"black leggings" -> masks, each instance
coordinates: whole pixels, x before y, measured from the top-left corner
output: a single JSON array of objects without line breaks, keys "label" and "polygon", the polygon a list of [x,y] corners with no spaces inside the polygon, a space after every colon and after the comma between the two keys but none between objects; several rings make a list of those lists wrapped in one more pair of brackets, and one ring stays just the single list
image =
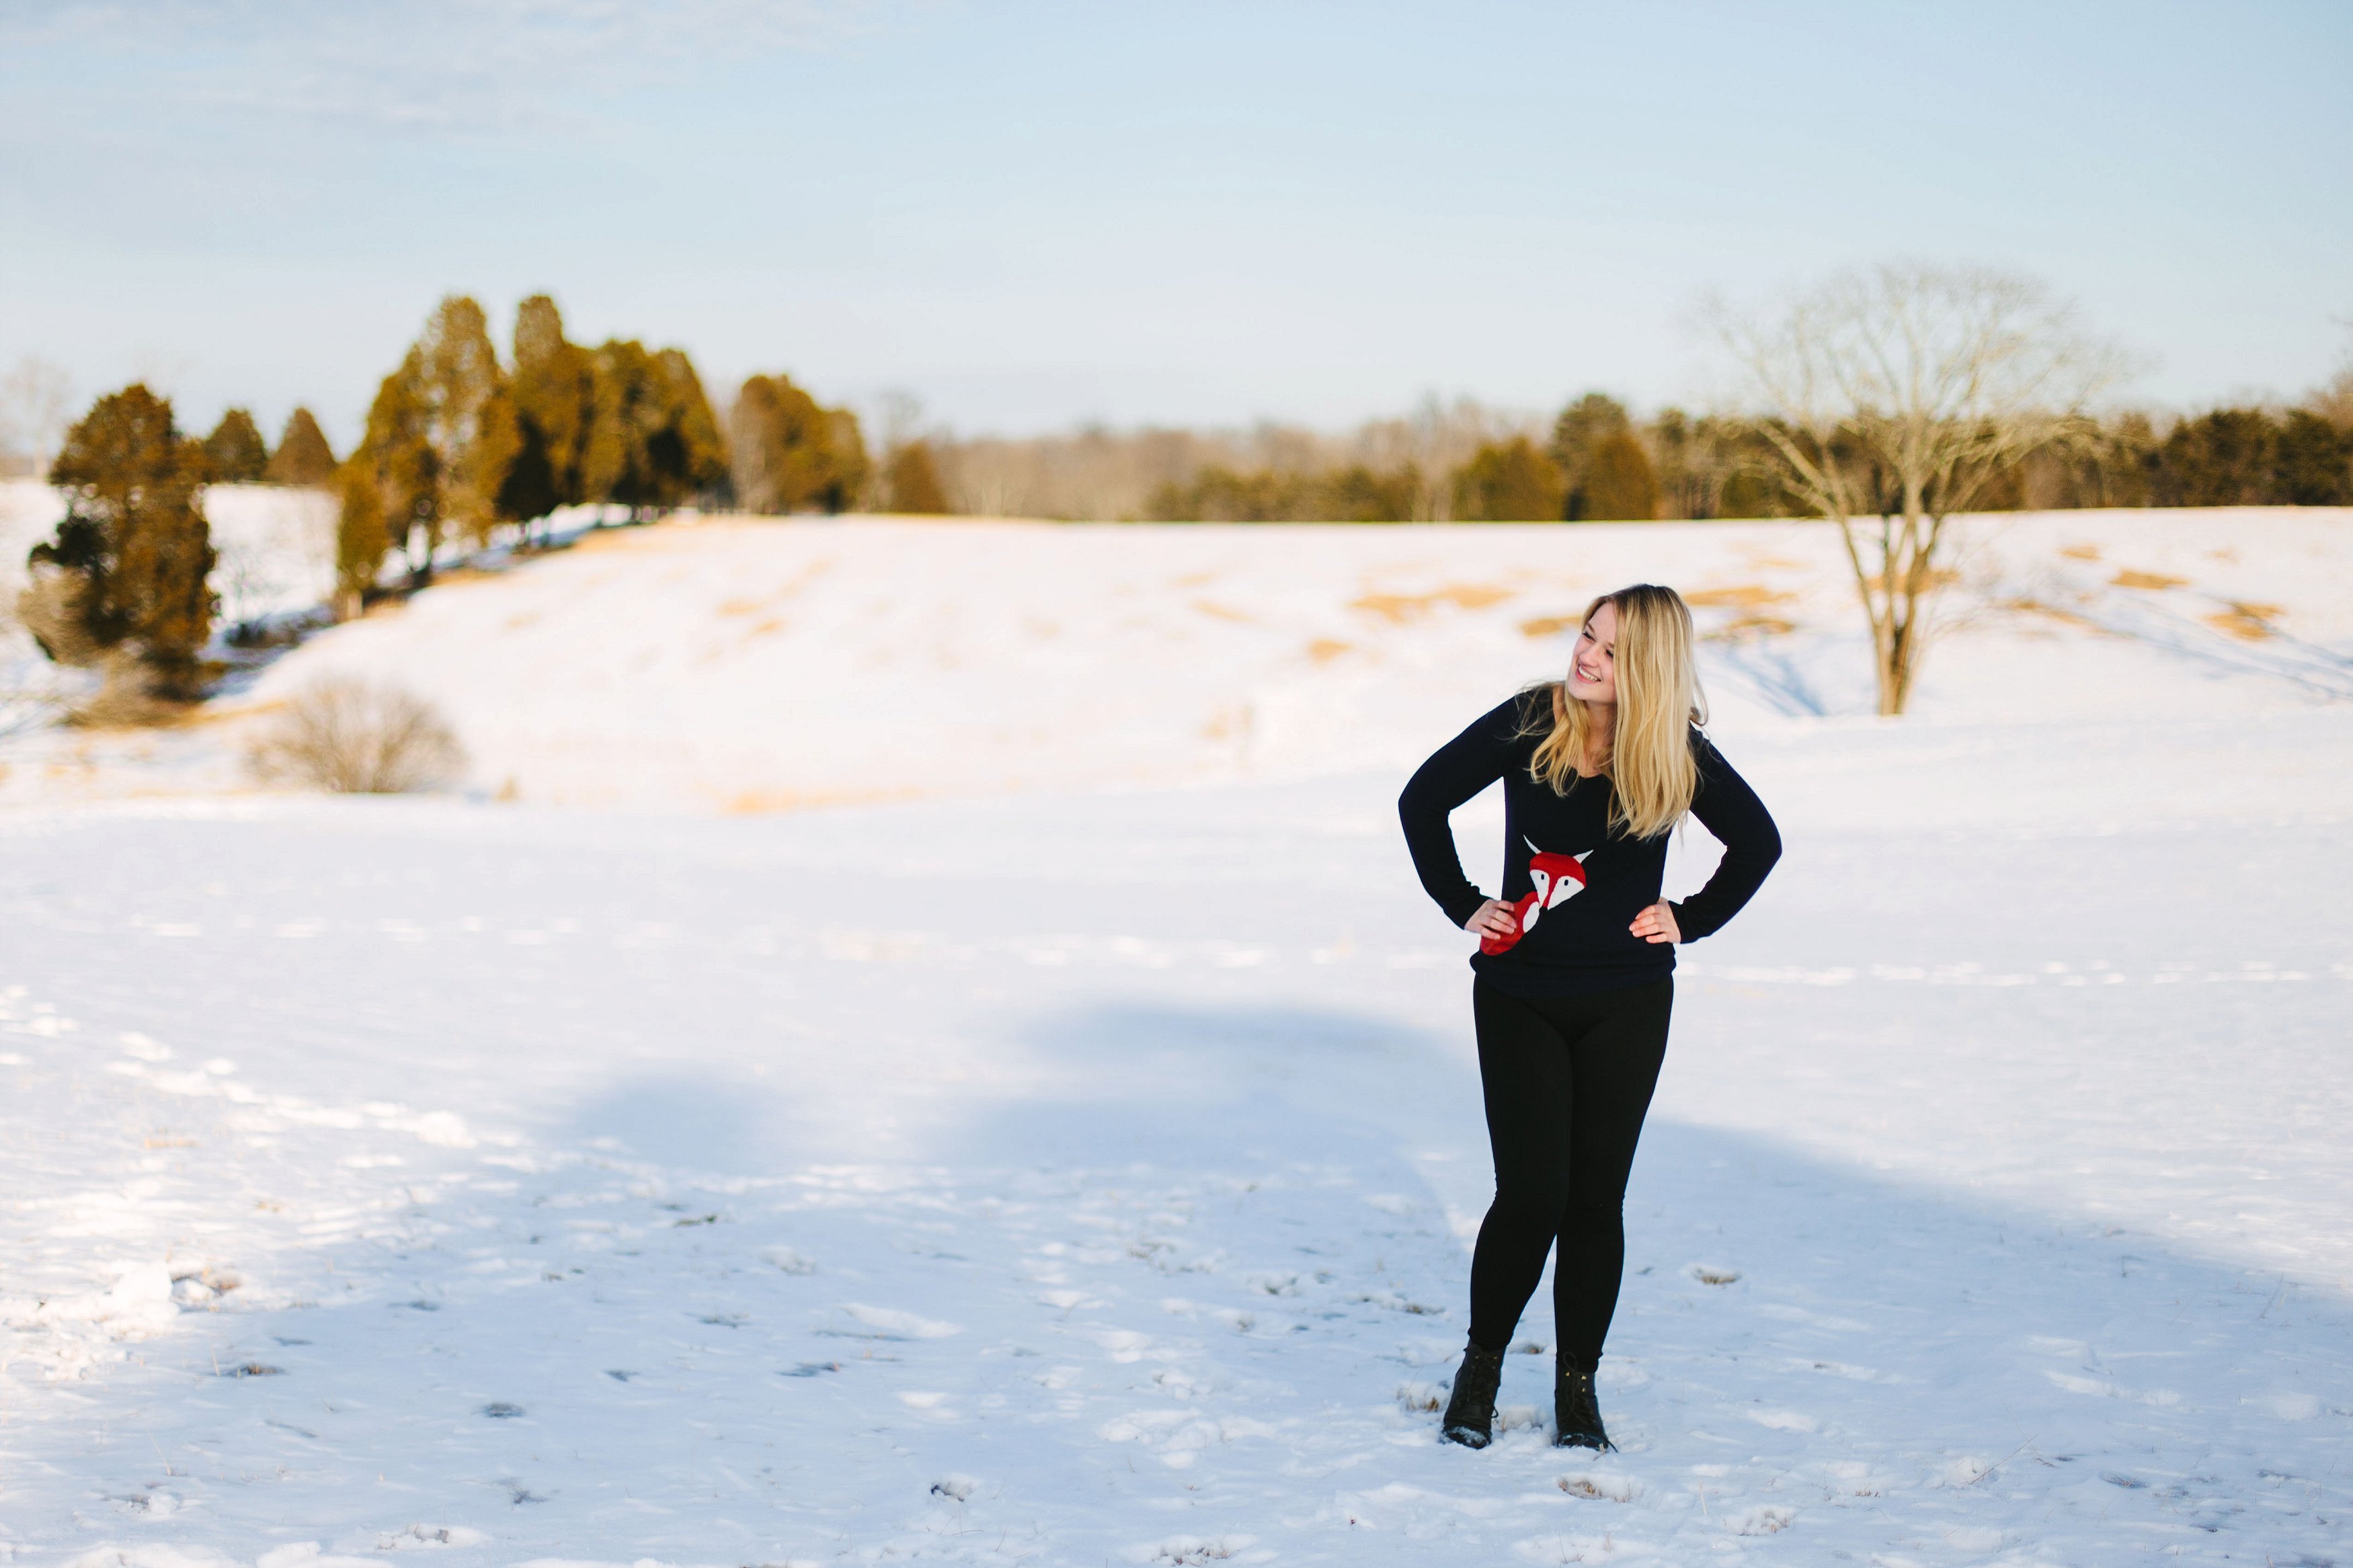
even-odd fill
[{"label": "black leggings", "polygon": [[1616,1305],[1624,1263],[1622,1200],[1643,1120],[1662,1065],[1672,1001],[1672,978],[1631,988],[1567,998],[1523,999],[1480,982],[1474,986],[1474,1012],[1485,1106],[1496,1177],[1496,1194],[1479,1231],[1472,1268],[1470,1340],[1485,1350],[1504,1350],[1557,1239],[1554,1290],[1557,1342],[1562,1354],[1588,1364],[1598,1362]]}]

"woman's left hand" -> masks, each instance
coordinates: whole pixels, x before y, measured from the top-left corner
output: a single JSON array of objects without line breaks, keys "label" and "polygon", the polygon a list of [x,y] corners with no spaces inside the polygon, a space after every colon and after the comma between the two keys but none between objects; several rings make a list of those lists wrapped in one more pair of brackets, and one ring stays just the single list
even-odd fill
[{"label": "woman's left hand", "polygon": [[1678,943],[1682,938],[1671,905],[1662,900],[1642,910],[1629,927],[1631,933],[1651,943]]}]

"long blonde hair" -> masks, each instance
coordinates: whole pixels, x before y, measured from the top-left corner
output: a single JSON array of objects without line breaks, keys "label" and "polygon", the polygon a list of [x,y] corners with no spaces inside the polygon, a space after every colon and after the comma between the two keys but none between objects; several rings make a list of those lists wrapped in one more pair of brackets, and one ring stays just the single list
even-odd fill
[{"label": "long blonde hair", "polygon": [[[1666,834],[1688,814],[1699,783],[1690,729],[1705,722],[1705,707],[1695,668],[1694,623],[1684,600],[1670,586],[1637,584],[1595,598],[1579,623],[1584,626],[1606,604],[1616,605],[1619,631],[1612,649],[1617,689],[1616,725],[1601,758],[1599,773],[1616,786],[1609,827],[1638,839]],[[1565,680],[1531,689],[1549,695],[1550,722],[1529,763],[1531,777],[1565,795],[1576,785],[1599,728],[1587,704],[1570,695]]]}]

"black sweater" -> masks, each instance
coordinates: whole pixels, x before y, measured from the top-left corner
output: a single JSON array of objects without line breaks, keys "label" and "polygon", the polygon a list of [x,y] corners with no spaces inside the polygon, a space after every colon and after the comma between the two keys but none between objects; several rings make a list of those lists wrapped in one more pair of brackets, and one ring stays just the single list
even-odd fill
[{"label": "black sweater", "polygon": [[[1529,997],[1564,996],[1620,989],[1665,978],[1674,968],[1674,944],[1647,942],[1628,930],[1640,910],[1660,899],[1668,835],[1636,840],[1609,827],[1614,788],[1606,778],[1575,781],[1565,796],[1530,776],[1529,761],[1549,724],[1549,690],[1540,688],[1498,705],[1431,756],[1410,779],[1398,803],[1407,843],[1423,887],[1459,928],[1485,898],[1463,873],[1450,825],[1450,813],[1501,777],[1504,786],[1506,854],[1500,899],[1523,909],[1523,935],[1506,952],[1476,953],[1470,962],[1483,980],[1508,993]],[[1683,941],[1694,941],[1718,930],[1753,896],[1780,855],[1778,832],[1759,798],[1696,729],[1691,738],[1700,778],[1692,814],[1727,847],[1703,890],[1672,907]]]}]

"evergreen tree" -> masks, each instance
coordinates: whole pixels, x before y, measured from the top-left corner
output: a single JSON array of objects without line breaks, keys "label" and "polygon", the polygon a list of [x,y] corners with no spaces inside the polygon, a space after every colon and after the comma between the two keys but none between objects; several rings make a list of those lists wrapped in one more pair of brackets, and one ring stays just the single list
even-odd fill
[{"label": "evergreen tree", "polygon": [[1323,487],[1329,503],[1321,509],[1324,521],[1375,523],[1412,521],[1424,480],[1420,468],[1410,462],[1387,471],[1376,470],[1363,464],[1352,465],[1329,474]]},{"label": "evergreen tree", "polygon": [[849,408],[839,407],[827,411],[836,467],[835,484],[822,500],[828,511],[835,513],[853,510],[864,504],[874,474],[858,416]]},{"label": "evergreen tree", "polygon": [[1470,460],[1455,471],[1453,516],[1458,521],[1557,521],[1562,517],[1567,489],[1556,462],[1523,435],[1504,443],[1482,443]]},{"label": "evergreen tree", "polygon": [[1596,521],[1651,521],[1658,515],[1659,488],[1654,469],[1640,441],[1629,428],[1605,437],[1592,446],[1582,479],[1580,516]]},{"label": "evergreen tree", "polygon": [[323,488],[335,482],[338,463],[331,447],[311,413],[306,406],[297,406],[289,417],[276,452],[270,457],[264,477],[268,483],[298,488]]},{"label": "evergreen tree", "polygon": [[252,483],[263,479],[269,456],[265,440],[249,412],[238,406],[227,410],[212,433],[203,441],[209,481],[218,483]]},{"label": "evergreen tree", "polygon": [[450,295],[440,303],[416,346],[417,396],[424,413],[424,437],[435,455],[437,486],[431,515],[423,521],[427,535],[427,565],[445,531],[475,544],[486,542],[498,516],[497,500],[520,443],[512,401],[480,306],[469,297]]},{"label": "evergreen tree", "polygon": [[900,445],[887,458],[884,472],[886,512],[908,515],[947,515],[954,511],[939,477],[929,444],[920,439]]},{"label": "evergreen tree", "polygon": [[423,370],[421,352],[412,347],[399,367],[385,378],[371,406],[363,439],[339,473],[338,615],[346,619],[357,614],[392,550],[410,551],[420,531],[428,543],[422,562],[411,556],[411,574],[421,580],[429,571],[431,544],[438,514],[439,462],[427,436],[427,416],[422,395]]},{"label": "evergreen tree", "polygon": [[2259,408],[2222,408],[2178,424],[2158,448],[2151,485],[2151,503],[2159,506],[2188,507],[2260,505],[2271,500],[2277,436],[2267,416]]},{"label": "evergreen tree", "polygon": [[724,483],[728,474],[725,447],[703,389],[688,356],[675,347],[650,353],[637,341],[611,340],[596,351],[596,404],[584,458],[584,487],[587,500],[627,506],[633,519],[642,519],[676,507]]},{"label": "evergreen tree", "polygon": [[28,560],[31,580],[19,605],[23,617],[50,656],[65,662],[101,662],[108,675],[102,702],[134,702],[148,696],[193,697],[199,681],[198,652],[209,637],[216,603],[206,583],[216,557],[197,494],[208,469],[205,448],[178,432],[169,402],[137,384],[101,398],[69,433],[48,477],[65,493],[69,510],[53,540],[35,546]]},{"label": "evergreen tree", "polygon": [[341,477],[342,520],[339,528],[339,608],[354,613],[391,549],[406,552],[415,584],[429,583],[435,553],[448,537],[481,543],[498,519],[498,500],[520,443],[512,402],[480,306],[468,297],[449,296],[441,302],[397,368],[381,384],[363,438]]},{"label": "evergreen tree", "polygon": [[590,351],[565,339],[560,312],[551,298],[541,294],[522,301],[516,319],[512,393],[518,426],[518,450],[499,496],[500,515],[523,524],[527,539],[530,522],[563,506],[581,504],[586,498],[584,466],[596,405],[596,361]]},{"label": "evergreen tree", "polygon": [[2141,508],[2149,504],[2152,476],[2158,460],[2158,442],[2148,416],[2137,412],[2124,414],[2109,423],[2102,431],[2077,483],[2078,504],[2094,507]]},{"label": "evergreen tree", "polygon": [[717,417],[691,360],[682,349],[665,348],[655,354],[655,364],[663,394],[666,416],[663,431],[654,444],[656,468],[665,486],[664,507],[676,507],[699,497],[723,491],[729,477],[728,453]]},{"label": "evergreen tree", "polygon": [[853,414],[823,408],[806,392],[781,375],[751,377],[743,384],[732,414],[732,464],[736,505],[754,513],[783,514],[813,508],[835,514],[853,506],[864,483],[866,464],[863,442]]},{"label": "evergreen tree", "polygon": [[2342,432],[2323,417],[2303,408],[2290,411],[2276,436],[2275,477],[2273,500],[2281,505],[2335,506],[2353,502],[2353,432]]},{"label": "evergreen tree", "polygon": [[1630,433],[1630,420],[1625,406],[1602,393],[1591,392],[1567,405],[1556,420],[1548,453],[1561,476],[1567,498],[1559,515],[1574,521],[1593,515],[1586,507],[1587,475],[1598,446],[1608,437]]}]

